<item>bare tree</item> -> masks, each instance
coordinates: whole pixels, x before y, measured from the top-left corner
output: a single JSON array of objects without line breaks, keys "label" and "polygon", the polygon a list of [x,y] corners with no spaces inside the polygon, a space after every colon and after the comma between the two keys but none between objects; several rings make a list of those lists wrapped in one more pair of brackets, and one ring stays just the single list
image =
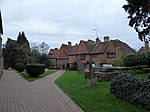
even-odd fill
[{"label": "bare tree", "polygon": [[47,46],[49,45],[44,42],[43,42],[39,45],[39,49],[41,53],[48,54],[49,48],[51,47]]}]

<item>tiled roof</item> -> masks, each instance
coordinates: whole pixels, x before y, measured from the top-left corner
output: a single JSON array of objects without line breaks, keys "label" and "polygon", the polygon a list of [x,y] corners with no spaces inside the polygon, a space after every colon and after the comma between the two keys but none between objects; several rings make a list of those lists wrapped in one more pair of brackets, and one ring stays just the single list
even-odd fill
[{"label": "tiled roof", "polygon": [[131,52],[135,52],[135,50],[134,50],[129,46],[125,43],[119,40],[113,40],[114,45],[117,47],[119,47],[119,49],[123,52],[127,53]]},{"label": "tiled roof", "polygon": [[94,47],[95,49],[96,43],[94,41],[90,40],[86,41],[82,41],[86,49],[87,53],[91,53],[93,49]]},{"label": "tiled roof", "polygon": [[[101,42],[98,44],[92,40],[85,41],[81,40],[79,45],[69,46],[71,45],[62,44],[60,48],[61,49],[51,49],[51,51],[49,51],[53,54],[50,54],[51,58],[57,58],[61,59],[59,58],[63,59],[66,58],[67,60],[68,56],[68,55],[72,55],[79,54],[82,52],[90,54],[95,54],[99,53],[102,54],[106,52],[116,52],[117,47],[120,51],[121,51],[125,53],[135,52],[131,47],[119,40],[112,40],[105,42]],[[80,45],[80,49],[82,49],[83,46],[83,48],[84,50],[80,50],[80,52],[78,52],[78,49],[80,44],[82,44],[82,47]]]},{"label": "tiled roof", "polygon": [[104,53],[107,47],[108,47],[108,43],[107,42],[103,43],[105,42],[103,42],[99,43],[99,44],[95,46],[95,49],[94,47],[91,53]]},{"label": "tiled roof", "polygon": [[107,51],[108,52],[115,52],[117,47],[123,52],[127,53],[132,52],[136,52],[134,50],[125,43],[124,43],[119,40],[111,40],[107,42],[103,42],[99,43],[97,46],[96,45],[94,49],[93,47],[93,51],[90,53],[103,53]]},{"label": "tiled roof", "polygon": [[64,50],[59,50],[61,49],[57,50],[59,49],[51,49],[49,56],[50,54],[50,58],[61,59],[68,59],[68,56]]},{"label": "tiled roof", "polygon": [[62,44],[60,48],[60,50],[63,50],[68,54],[71,46],[64,44]]},{"label": "tiled roof", "polygon": [[150,52],[150,47],[148,50],[144,47],[141,47],[138,52],[143,53],[145,53]]},{"label": "tiled roof", "polygon": [[78,47],[78,45],[74,45],[76,46],[71,46],[69,51],[69,55],[73,55],[77,53],[76,52]]}]

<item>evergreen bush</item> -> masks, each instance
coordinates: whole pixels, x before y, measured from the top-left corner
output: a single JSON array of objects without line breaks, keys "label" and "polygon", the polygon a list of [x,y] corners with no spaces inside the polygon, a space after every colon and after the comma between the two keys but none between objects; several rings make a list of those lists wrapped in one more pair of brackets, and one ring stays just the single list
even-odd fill
[{"label": "evergreen bush", "polygon": [[37,77],[42,74],[44,73],[45,69],[45,64],[27,64],[25,68],[26,68],[27,74],[28,72],[30,76],[33,77]]},{"label": "evergreen bush", "polygon": [[144,107],[150,109],[150,80],[145,80],[144,82],[143,80],[142,88],[141,86],[140,90],[136,92],[136,93],[132,95],[132,102],[133,102],[139,106],[140,107]]},{"label": "evergreen bush", "polygon": [[19,72],[23,72],[25,68],[25,65],[22,63],[16,63],[15,67],[15,71],[16,70]]},{"label": "evergreen bush", "polygon": [[114,95],[122,99],[127,100],[127,101],[137,105],[140,107],[145,107],[149,109],[150,109],[150,80],[145,80],[141,78],[134,76],[133,76],[130,74],[121,74],[123,75],[119,75],[111,81],[111,85],[110,92]]},{"label": "evergreen bush", "polygon": [[124,59],[124,64],[127,66],[144,66],[142,65],[150,66],[150,54],[146,53],[136,53],[132,54],[128,54]]}]

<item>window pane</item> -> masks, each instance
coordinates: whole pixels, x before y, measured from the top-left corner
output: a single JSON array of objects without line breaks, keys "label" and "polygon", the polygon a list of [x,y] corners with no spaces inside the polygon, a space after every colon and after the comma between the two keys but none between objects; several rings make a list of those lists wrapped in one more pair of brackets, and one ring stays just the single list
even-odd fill
[{"label": "window pane", "polygon": [[109,58],[115,58],[115,53],[108,53],[107,56]]}]

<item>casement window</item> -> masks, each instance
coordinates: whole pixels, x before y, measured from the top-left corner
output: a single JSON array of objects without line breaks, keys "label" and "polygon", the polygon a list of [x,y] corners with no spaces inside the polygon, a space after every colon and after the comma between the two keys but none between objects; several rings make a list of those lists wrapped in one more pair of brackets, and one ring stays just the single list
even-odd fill
[{"label": "casement window", "polygon": [[79,59],[85,59],[85,55],[84,54],[80,54],[79,57]]},{"label": "casement window", "polygon": [[94,58],[98,58],[99,56],[99,54],[92,54],[93,59]]},{"label": "casement window", "polygon": [[115,53],[107,53],[107,57],[110,58],[115,58]]}]

